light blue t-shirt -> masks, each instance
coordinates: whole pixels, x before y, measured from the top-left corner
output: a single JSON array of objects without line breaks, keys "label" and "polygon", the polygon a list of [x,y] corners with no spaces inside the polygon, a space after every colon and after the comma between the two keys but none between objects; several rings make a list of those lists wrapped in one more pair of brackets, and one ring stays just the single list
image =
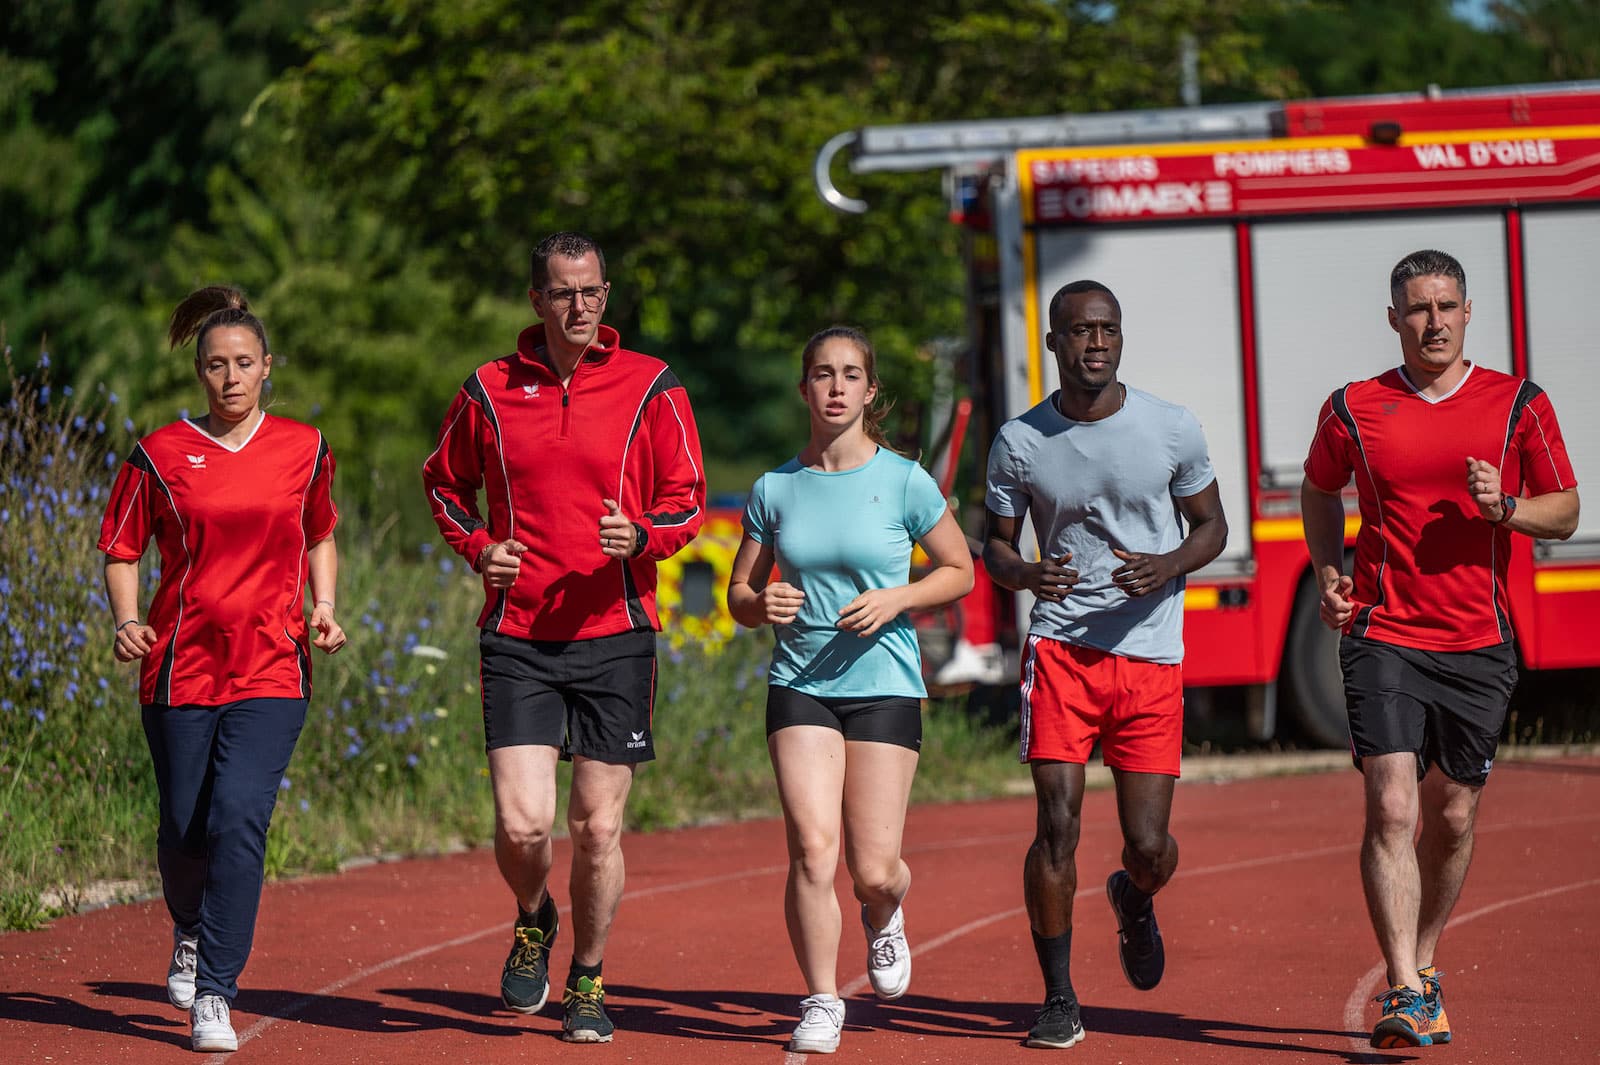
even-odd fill
[{"label": "light blue t-shirt", "polygon": [[1112,582],[1110,573],[1123,564],[1111,551],[1165,553],[1177,547],[1185,536],[1174,499],[1199,493],[1216,480],[1199,422],[1189,410],[1130,387],[1122,410],[1093,423],[1072,421],[1058,411],[1055,394],[1001,427],[989,456],[986,499],[987,509],[1007,518],[1029,513],[1041,551],[1055,558],[1069,550],[1081,580],[1060,604],[1037,599],[1031,614],[1029,633],[1162,664],[1182,662],[1183,576],[1143,597],[1130,597]]},{"label": "light blue t-shirt", "polygon": [[933,529],[948,507],[933,478],[915,462],[880,447],[872,459],[855,469],[831,473],[809,468],[796,459],[760,477],[753,488],[742,521],[752,539],[773,547],[781,579],[799,588],[806,596],[792,624],[773,626],[777,638],[768,682],[821,697],[864,698],[926,695],[915,631],[904,613],[867,638],[838,628],[839,611],[864,591],[908,584],[912,544]]}]

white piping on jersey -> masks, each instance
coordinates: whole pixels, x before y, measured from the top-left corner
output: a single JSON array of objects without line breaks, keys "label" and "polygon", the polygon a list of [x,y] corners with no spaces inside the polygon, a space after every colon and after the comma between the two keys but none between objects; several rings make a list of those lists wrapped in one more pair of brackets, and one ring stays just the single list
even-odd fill
[{"label": "white piping on jersey", "polygon": [[120,539],[121,533],[132,513],[137,502],[140,491],[144,489],[144,476],[141,470],[141,476],[136,483],[127,508],[110,542],[114,545]]},{"label": "white piping on jersey", "polygon": [[[151,454],[145,451],[152,473],[165,489],[164,495],[172,509],[180,528],[180,539],[186,554],[185,570],[179,582],[177,599],[178,613],[168,647],[175,673],[179,639],[183,617],[184,593],[187,578],[193,567],[193,558],[187,540],[187,528],[170,487],[161,476]],[[167,685],[166,698],[154,700],[171,706],[172,672],[166,678]]]},{"label": "white piping on jersey", "polygon": [[1412,382],[1403,365],[1398,368],[1399,374],[1404,383],[1420,398],[1431,404],[1435,404],[1445,401],[1458,392],[1466,383],[1475,369],[1475,363],[1467,361],[1467,372],[1462,378],[1448,393],[1436,397],[1427,395]]},{"label": "white piping on jersey", "polygon": [[[694,464],[693,450],[689,445],[687,430],[681,415],[678,411],[669,391],[662,394],[671,408],[680,428],[680,438],[683,451],[694,471],[695,479],[693,488],[697,490],[703,482],[703,478],[698,466]],[[696,507],[686,513],[685,519],[675,524],[680,525],[686,524],[700,508]],[[677,527],[673,525],[664,525],[661,527]]]},{"label": "white piping on jersey", "polygon": [[261,416],[246,438],[236,446],[231,446],[202,429],[191,419],[185,418],[182,422],[208,441],[232,453],[238,454],[248,445],[264,424],[268,417],[263,410]]},{"label": "white piping on jersey", "polygon": [[1557,483],[1558,490],[1566,490],[1567,486],[1563,484],[1559,473],[1559,469],[1554,462],[1552,452],[1542,426],[1542,422],[1530,403],[1523,410],[1532,415],[1546,453],[1546,457],[1551,467],[1552,473]]},{"label": "white piping on jersey", "polygon": [[[309,549],[308,536],[305,527],[306,510],[309,503],[310,492],[318,472],[323,442],[322,435],[318,429],[317,443],[314,450],[310,476],[302,493],[302,510],[300,526],[302,534],[302,563],[308,565],[307,558]],[[285,628],[285,632],[295,650],[295,661],[300,677],[300,691],[310,693],[310,680],[302,660],[301,649]],[[303,613],[303,603],[304,589],[300,588],[297,595],[299,608]]]},{"label": "white piping on jersey", "polygon": [[[484,402],[493,416],[496,429],[495,447],[502,469],[502,474],[505,485],[508,521],[507,540],[514,536],[516,522],[514,501],[512,497],[512,484],[506,464],[503,422],[499,419],[488,390],[478,372],[474,371],[474,376],[478,381],[483,394]],[[490,528],[489,533],[491,537],[495,534]]]}]

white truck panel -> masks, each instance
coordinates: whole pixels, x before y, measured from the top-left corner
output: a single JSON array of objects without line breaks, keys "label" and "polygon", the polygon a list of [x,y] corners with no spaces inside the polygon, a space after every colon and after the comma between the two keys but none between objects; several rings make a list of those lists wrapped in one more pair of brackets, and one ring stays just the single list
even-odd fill
[{"label": "white truck panel", "polygon": [[1529,327],[1529,375],[1550,394],[1579,484],[1587,486],[1592,498],[1581,509],[1579,527],[1573,541],[1600,541],[1600,505],[1593,501],[1594,478],[1600,477],[1600,382],[1597,378],[1593,302],[1599,293],[1592,279],[1600,257],[1600,206],[1577,209],[1528,209],[1524,215],[1525,276]]},{"label": "white truck panel", "polygon": [[1504,224],[1499,211],[1479,214],[1260,222],[1252,226],[1263,479],[1268,486],[1297,487],[1320,405],[1333,390],[1349,382],[1374,376],[1401,363],[1399,341],[1387,320],[1389,272],[1401,258],[1418,249],[1435,248],[1455,256],[1464,266],[1472,312],[1465,348],[1468,359],[1509,373],[1511,354]]}]

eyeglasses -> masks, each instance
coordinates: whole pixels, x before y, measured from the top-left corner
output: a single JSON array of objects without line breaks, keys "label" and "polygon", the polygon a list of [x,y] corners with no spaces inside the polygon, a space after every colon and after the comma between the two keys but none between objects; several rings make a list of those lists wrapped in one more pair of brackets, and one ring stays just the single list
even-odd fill
[{"label": "eyeglasses", "polygon": [[553,307],[562,308],[571,306],[576,298],[580,297],[585,308],[591,310],[598,309],[609,290],[609,283],[596,286],[590,286],[579,289],[570,288],[548,289],[543,292],[544,297]]}]

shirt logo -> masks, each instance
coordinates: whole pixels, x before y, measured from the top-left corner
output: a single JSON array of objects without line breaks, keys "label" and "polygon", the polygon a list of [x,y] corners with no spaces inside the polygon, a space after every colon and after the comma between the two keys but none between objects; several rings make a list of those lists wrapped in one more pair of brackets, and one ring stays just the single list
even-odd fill
[{"label": "shirt logo", "polygon": [[1382,407],[1383,413],[1387,415],[1395,413],[1400,408],[1400,402],[1395,400],[1391,400],[1382,402]]},{"label": "shirt logo", "polygon": [[533,398],[538,396],[540,391],[540,385],[537,383],[523,385],[523,390],[527,398]]},{"label": "shirt logo", "polygon": [[645,732],[630,732],[631,739],[625,746],[630,749],[636,749],[645,747],[646,743],[644,738]]},{"label": "shirt logo", "polygon": [[191,469],[198,470],[202,470],[206,469],[206,457],[203,455],[197,455],[187,454],[186,457],[191,464]]}]

